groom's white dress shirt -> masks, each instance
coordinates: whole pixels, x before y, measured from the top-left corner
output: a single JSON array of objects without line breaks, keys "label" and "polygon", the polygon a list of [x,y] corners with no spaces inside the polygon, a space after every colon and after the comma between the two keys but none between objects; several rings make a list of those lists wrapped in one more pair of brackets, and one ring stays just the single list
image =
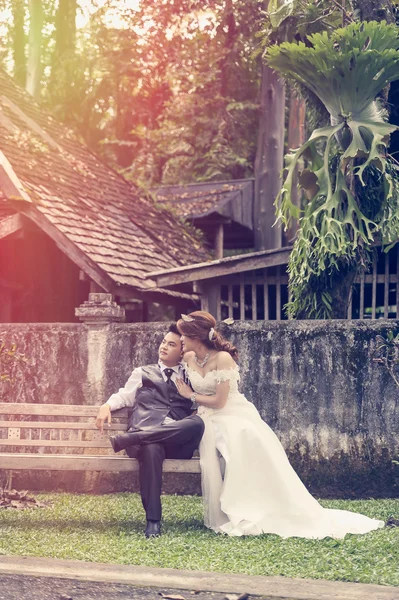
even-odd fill
[{"label": "groom's white dress shirt", "polygon": [[[120,388],[118,392],[110,396],[106,403],[110,406],[111,412],[126,407],[132,407],[135,402],[137,390],[142,387],[142,368],[139,367],[134,369],[131,375],[123,388]],[[167,382],[167,377],[164,371],[167,368],[171,368],[174,372],[171,377],[171,379],[175,384],[177,378],[183,378],[184,374],[183,366],[180,364],[173,367],[168,367],[161,362],[163,361],[158,361],[164,381]],[[166,417],[163,424],[174,420],[169,417]]]}]

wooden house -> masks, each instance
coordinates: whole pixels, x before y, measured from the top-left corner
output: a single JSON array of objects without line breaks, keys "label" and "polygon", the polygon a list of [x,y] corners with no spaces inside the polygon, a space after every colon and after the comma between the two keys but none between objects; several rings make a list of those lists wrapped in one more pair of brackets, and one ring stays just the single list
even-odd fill
[{"label": "wooden house", "polygon": [[176,310],[189,310],[197,305],[198,299],[189,286],[180,286],[179,290],[159,288],[148,273],[207,260],[210,256],[201,239],[168,211],[154,205],[153,200],[108,167],[83,144],[74,133],[58,123],[5,73],[0,70],[0,322],[75,321],[74,311],[87,297],[89,291],[108,291],[124,307],[129,321],[174,318]]},{"label": "wooden house", "polygon": [[[178,290],[183,285],[191,284],[201,300],[201,308],[210,312],[219,320],[231,317],[237,320],[282,320],[287,318],[284,306],[289,301],[287,266],[292,246],[286,246],[272,250],[264,250],[202,263],[193,264],[151,273],[158,286]],[[377,248],[370,271],[356,278],[348,310],[348,319],[399,318],[399,245],[395,245],[388,254]]]},{"label": "wooden house", "polygon": [[223,258],[225,251],[229,252],[246,249],[253,249],[255,245],[254,234],[254,179],[205,182],[179,186],[165,186],[152,189],[157,204],[170,208],[178,216],[203,231],[209,244],[214,250],[215,259]]}]

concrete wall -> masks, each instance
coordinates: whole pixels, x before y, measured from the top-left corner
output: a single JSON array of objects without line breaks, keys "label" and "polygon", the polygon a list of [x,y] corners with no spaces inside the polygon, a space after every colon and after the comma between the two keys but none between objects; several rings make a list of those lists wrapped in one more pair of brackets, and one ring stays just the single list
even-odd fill
[{"label": "concrete wall", "polygon": [[[399,332],[398,321],[378,321],[286,322],[238,322],[229,327],[223,325],[225,335],[236,344],[240,352],[241,388],[280,438],[295,468],[314,494],[324,497],[396,496],[399,489],[399,469],[390,461],[399,455],[399,389],[385,367],[373,360],[377,335],[386,336],[388,331]],[[0,384],[1,401],[83,403],[99,405],[126,381],[133,367],[155,361],[159,343],[165,330],[164,323],[140,324],[115,324],[93,327],[77,324],[0,324],[0,339],[9,344],[16,343],[18,351],[26,355],[27,363],[15,363],[12,374],[13,381]],[[99,484],[94,474],[87,474],[83,480],[75,473],[63,476],[68,490],[96,489]],[[102,476],[101,491],[137,488],[137,479],[129,481]],[[29,485],[30,489],[52,486],[44,474],[35,473]],[[199,483],[195,476],[187,491],[199,491]],[[55,487],[60,487],[59,477],[54,473]]]}]

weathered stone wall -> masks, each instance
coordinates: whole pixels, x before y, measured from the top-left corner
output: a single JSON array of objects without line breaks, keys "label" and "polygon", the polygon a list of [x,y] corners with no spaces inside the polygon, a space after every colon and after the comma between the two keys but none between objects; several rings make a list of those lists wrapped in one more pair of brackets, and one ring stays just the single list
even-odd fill
[{"label": "weathered stone wall", "polygon": [[[392,464],[392,458],[398,457],[399,405],[399,389],[385,366],[374,361],[377,334],[386,336],[388,331],[399,332],[398,321],[379,321],[286,322],[237,322],[232,327],[223,326],[225,334],[239,347],[242,378],[241,389],[255,405],[283,443],[293,465],[313,493],[325,497],[395,496],[399,492],[399,468]],[[18,351],[26,355],[28,362],[20,365],[16,362],[11,374],[14,381],[0,384],[1,401],[83,403],[99,405],[126,381],[133,367],[155,361],[159,343],[165,330],[165,323],[115,324],[89,327],[78,324],[0,324],[0,338],[8,344],[16,343]],[[68,490],[97,489],[98,477],[91,474],[82,479],[76,474],[63,474]],[[137,481],[126,481],[110,476],[103,476],[101,490],[131,489],[137,486]],[[32,474],[36,487],[45,487],[49,480],[44,474]],[[198,490],[198,480],[192,489]]]}]

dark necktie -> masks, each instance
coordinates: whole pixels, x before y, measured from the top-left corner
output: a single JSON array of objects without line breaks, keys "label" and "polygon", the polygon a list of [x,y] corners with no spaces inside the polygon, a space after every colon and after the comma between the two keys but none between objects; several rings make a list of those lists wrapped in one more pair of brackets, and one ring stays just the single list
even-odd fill
[{"label": "dark necktie", "polygon": [[164,372],[167,378],[167,379],[166,383],[169,385],[174,385],[174,383],[171,378],[174,372],[174,370],[170,368],[166,368],[165,370],[164,368]]}]

